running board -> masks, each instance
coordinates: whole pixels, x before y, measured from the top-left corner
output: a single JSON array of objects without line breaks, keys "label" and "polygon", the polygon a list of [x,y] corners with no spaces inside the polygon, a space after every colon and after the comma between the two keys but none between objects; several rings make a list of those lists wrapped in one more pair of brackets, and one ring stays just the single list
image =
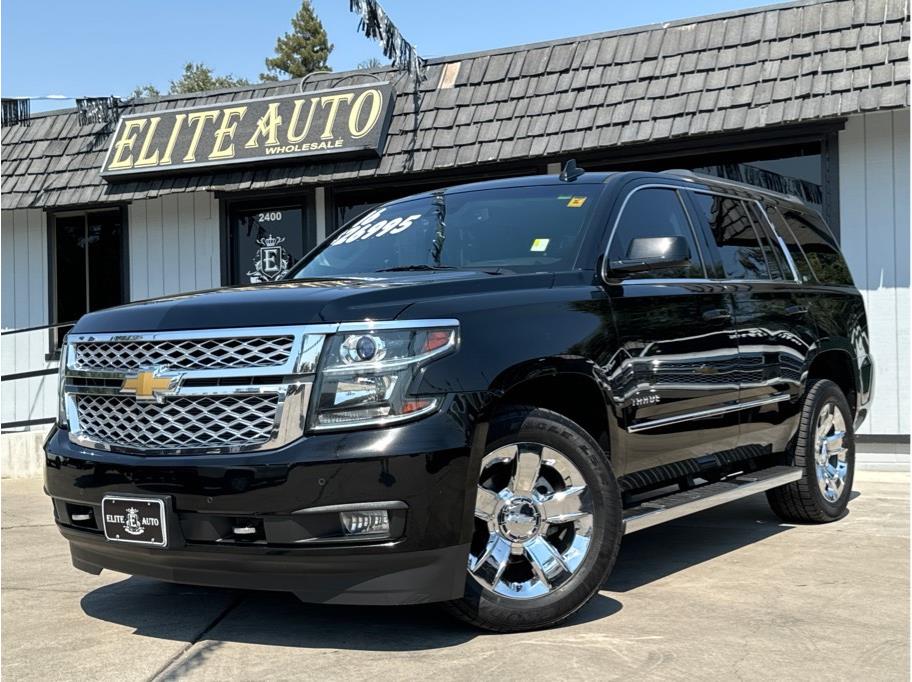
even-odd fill
[{"label": "running board", "polygon": [[628,534],[707,509],[799,480],[804,473],[800,467],[784,466],[773,467],[739,475],[733,478],[701,486],[644,502],[635,507],[625,510],[623,516],[625,528],[624,533]]}]

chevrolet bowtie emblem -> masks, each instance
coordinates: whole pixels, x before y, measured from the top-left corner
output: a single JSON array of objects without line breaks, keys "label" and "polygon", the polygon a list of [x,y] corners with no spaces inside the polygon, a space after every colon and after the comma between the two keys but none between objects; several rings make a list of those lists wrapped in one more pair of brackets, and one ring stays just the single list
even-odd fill
[{"label": "chevrolet bowtie emblem", "polygon": [[154,401],[160,399],[173,388],[179,377],[175,376],[158,376],[154,370],[140,372],[132,377],[127,377],[123,382],[120,393],[135,395],[137,401]]}]

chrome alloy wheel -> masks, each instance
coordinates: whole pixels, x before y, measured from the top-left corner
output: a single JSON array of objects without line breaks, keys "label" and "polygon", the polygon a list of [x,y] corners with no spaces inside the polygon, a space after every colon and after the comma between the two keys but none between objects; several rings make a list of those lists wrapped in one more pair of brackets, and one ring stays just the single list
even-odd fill
[{"label": "chrome alloy wheel", "polygon": [[846,478],[848,470],[847,449],[844,444],[846,432],[844,417],[835,403],[830,402],[823,405],[818,416],[815,437],[815,464],[818,486],[825,500],[833,504],[840,498],[845,488]]},{"label": "chrome alloy wheel", "polygon": [[581,473],[568,457],[551,448],[537,443],[525,442],[504,446],[486,455],[482,462],[475,509],[476,528],[468,561],[468,571],[483,587],[507,598],[528,599],[546,595],[568,581],[580,567],[589,550],[592,532],[592,505],[589,491]]}]

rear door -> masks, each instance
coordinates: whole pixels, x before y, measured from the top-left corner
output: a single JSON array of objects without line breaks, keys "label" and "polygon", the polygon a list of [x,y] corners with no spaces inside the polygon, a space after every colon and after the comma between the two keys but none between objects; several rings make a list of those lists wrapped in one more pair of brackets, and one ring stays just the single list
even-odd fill
[{"label": "rear door", "polygon": [[799,284],[778,239],[756,201],[745,197],[695,190],[691,195],[697,219],[712,238],[733,301],[735,329],[739,354],[740,426],[739,447],[775,451],[784,449],[795,428],[802,389],[802,375],[816,335],[807,306],[803,303]]},{"label": "rear door", "polygon": [[626,258],[632,238],[681,236],[688,240],[691,261],[683,266],[607,280],[606,288],[619,338],[619,350],[605,362],[623,433],[626,474],[734,448],[737,439],[738,353],[732,322],[732,302],[722,283],[712,281],[702,261],[707,245],[695,234],[680,188],[642,184],[627,195],[608,223],[613,227],[608,247],[608,261]]}]

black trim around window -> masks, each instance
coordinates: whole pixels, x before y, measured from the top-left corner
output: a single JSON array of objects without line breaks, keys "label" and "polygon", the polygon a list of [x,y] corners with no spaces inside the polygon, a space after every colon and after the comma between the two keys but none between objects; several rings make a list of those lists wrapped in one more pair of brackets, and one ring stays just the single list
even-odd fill
[{"label": "black trim around window", "polygon": [[[82,216],[87,220],[90,214],[119,212],[121,228],[120,243],[120,255],[118,271],[122,294],[119,304],[128,303],[131,299],[130,294],[129,213],[127,204],[110,204],[70,210],[48,211],[47,216],[48,298],[48,317],[51,325],[73,321],[59,318],[58,311],[57,290],[59,270],[57,266],[58,246],[57,248],[58,220],[69,217]],[[61,330],[52,328],[48,330],[49,348],[45,360],[54,361],[59,359],[59,341],[62,337]],[[86,307],[90,309],[90,302],[86,293]]]},{"label": "black trim around window", "polygon": [[217,193],[219,208],[219,231],[221,286],[230,286],[237,273],[233,273],[233,260],[232,251],[234,247],[232,239],[231,220],[235,211],[263,209],[265,211],[286,208],[300,208],[303,212],[304,241],[317,245],[316,204],[314,188],[308,187],[295,192],[273,192]]}]

